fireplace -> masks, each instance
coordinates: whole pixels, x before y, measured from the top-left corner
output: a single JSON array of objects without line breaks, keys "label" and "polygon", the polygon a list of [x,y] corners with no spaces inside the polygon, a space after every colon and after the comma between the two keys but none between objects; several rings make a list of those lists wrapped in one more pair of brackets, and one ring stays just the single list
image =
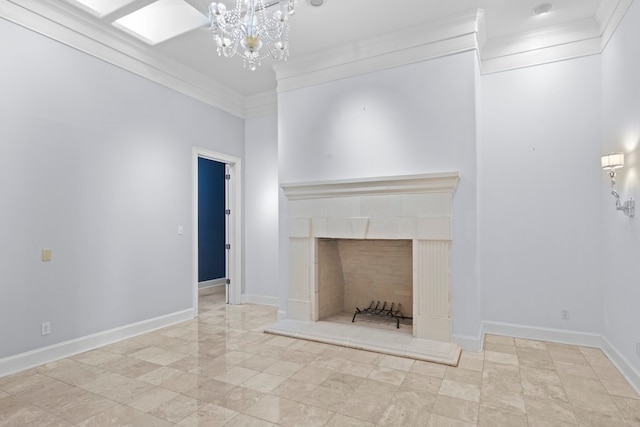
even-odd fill
[{"label": "fireplace", "polygon": [[[459,346],[451,341],[450,291],[451,239],[451,209],[453,194],[459,178],[458,173],[446,173],[323,182],[286,184],[282,188],[289,201],[289,242],[290,280],[286,318],[268,328],[267,332],[456,365],[461,351]],[[326,321],[353,306],[355,297],[363,307],[372,300],[400,298],[404,295],[407,299],[396,301],[408,310],[404,317],[412,317],[412,322],[406,334],[392,329],[373,331],[359,323]],[[367,261],[338,260],[341,252],[375,252],[376,247],[390,254],[410,253],[410,258],[398,262],[397,278],[393,280],[394,290],[378,292],[381,285],[375,274],[393,277],[392,263],[374,267],[374,271],[360,272],[361,278],[353,278],[351,274],[360,269],[371,268],[379,254]],[[341,282],[340,287],[328,290],[327,282]],[[324,262],[333,263],[333,268],[325,269],[321,266]],[[360,266],[350,265],[360,261]],[[367,286],[373,296],[367,294]]]},{"label": "fireplace", "polygon": [[321,238],[316,241],[318,279],[318,318],[313,320],[355,323],[356,318],[360,326],[390,329],[394,327],[400,331],[411,334],[412,320],[413,298],[412,239],[331,239]]}]

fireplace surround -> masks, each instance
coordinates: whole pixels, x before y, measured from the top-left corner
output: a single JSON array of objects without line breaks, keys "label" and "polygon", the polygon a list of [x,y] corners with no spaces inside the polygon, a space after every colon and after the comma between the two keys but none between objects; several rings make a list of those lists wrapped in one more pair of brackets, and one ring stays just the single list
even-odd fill
[{"label": "fireplace surround", "polygon": [[[282,188],[289,202],[288,221],[290,276],[286,316],[268,328],[267,332],[453,365],[457,364],[460,353],[460,347],[451,340],[450,289],[451,282],[452,206],[453,195],[459,179],[458,172],[288,184],[283,184]],[[327,239],[372,240],[410,240],[412,247],[412,312],[413,322],[411,335],[394,333],[390,330],[374,330],[354,324],[339,324],[321,320],[318,279],[318,242]]]}]

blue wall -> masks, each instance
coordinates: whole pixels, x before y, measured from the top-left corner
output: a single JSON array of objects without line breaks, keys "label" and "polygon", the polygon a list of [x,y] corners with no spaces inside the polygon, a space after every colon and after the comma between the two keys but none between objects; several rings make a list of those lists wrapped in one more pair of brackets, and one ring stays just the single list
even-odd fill
[{"label": "blue wall", "polygon": [[200,282],[222,278],[226,277],[225,258],[225,164],[202,158],[198,158],[198,216],[199,274],[198,281]]}]

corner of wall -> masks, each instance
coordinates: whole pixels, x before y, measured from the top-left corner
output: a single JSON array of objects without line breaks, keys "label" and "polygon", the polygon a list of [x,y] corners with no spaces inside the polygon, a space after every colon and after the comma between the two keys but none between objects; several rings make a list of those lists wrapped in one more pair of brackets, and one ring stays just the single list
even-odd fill
[{"label": "corner of wall", "polygon": [[[555,342],[560,343],[601,349],[608,358],[621,373],[634,389],[640,394],[640,373],[627,358],[609,342],[607,338],[602,335],[576,331],[532,327],[528,326],[493,322],[483,322],[481,335],[484,339],[485,334],[493,334],[520,338],[539,341]],[[473,345],[478,344],[473,340],[469,340],[465,342],[466,337],[453,337],[465,350],[470,351]]]},{"label": "corner of wall", "polygon": [[452,335],[452,340],[460,345],[460,346],[464,351],[473,352],[479,352],[483,350],[484,334],[481,330],[477,336],[457,335]]},{"label": "corner of wall", "polygon": [[639,395],[640,393],[640,372],[625,358],[623,354],[616,349],[608,340],[604,335],[602,338],[601,348],[606,355],[627,380]]}]

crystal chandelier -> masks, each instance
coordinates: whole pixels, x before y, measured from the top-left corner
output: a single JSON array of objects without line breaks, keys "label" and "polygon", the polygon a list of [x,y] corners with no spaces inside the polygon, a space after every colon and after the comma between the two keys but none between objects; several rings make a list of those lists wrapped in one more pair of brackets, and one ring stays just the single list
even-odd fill
[{"label": "crystal chandelier", "polygon": [[294,0],[273,0],[265,2],[265,0],[237,0],[234,9],[227,8],[227,4],[234,0],[211,2],[209,9],[209,16],[218,54],[227,57],[233,57],[241,50],[245,67],[248,65],[251,70],[255,70],[263,58],[271,57],[277,60],[286,60],[289,54],[288,38],[289,26],[289,16],[294,14]]}]

